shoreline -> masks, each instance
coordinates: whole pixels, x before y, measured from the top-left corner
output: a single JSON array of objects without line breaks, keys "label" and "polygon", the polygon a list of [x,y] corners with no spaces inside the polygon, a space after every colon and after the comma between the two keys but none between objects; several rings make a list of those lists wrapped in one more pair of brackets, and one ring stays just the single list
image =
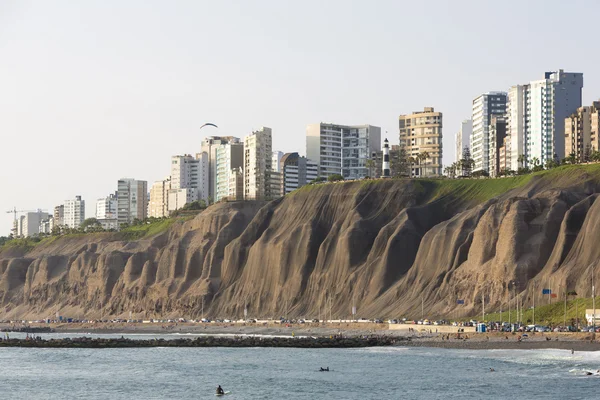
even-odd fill
[{"label": "shoreline", "polygon": [[[149,337],[140,340],[150,341],[163,340],[216,340],[247,339],[267,341],[279,340],[283,341],[316,340],[322,341],[336,338],[350,341],[357,340],[363,341],[369,338],[376,338],[386,342],[386,346],[420,347],[475,350],[517,350],[556,349],[580,351],[600,351],[600,340],[594,340],[592,333],[534,333],[523,337],[518,334],[491,332],[486,333],[456,332],[460,327],[440,326],[422,327],[409,324],[388,328],[387,324],[296,324],[292,325],[268,324],[172,324],[160,325],[138,324],[81,324],[65,323],[63,324],[33,324],[29,326],[0,324],[0,330],[8,330],[9,335],[20,330],[22,335],[29,330],[32,337],[40,337],[44,340],[48,340],[48,335],[70,335],[71,339],[80,337],[84,340],[90,340],[89,335],[141,335]],[[160,335],[182,335],[176,338],[160,339]]]}]

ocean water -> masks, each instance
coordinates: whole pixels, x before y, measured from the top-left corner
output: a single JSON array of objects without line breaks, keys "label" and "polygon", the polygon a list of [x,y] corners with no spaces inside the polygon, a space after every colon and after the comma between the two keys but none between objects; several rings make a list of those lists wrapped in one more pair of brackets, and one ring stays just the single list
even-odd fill
[{"label": "ocean water", "polygon": [[[358,349],[198,348],[100,349],[34,349],[0,348],[0,398],[7,399],[214,399],[215,387],[219,384],[230,393],[226,399],[451,399],[508,399],[519,398],[570,399],[599,398],[600,376],[586,376],[584,371],[600,369],[600,354],[593,352],[577,352],[573,355],[567,350],[457,350],[426,348],[387,347]],[[318,372],[320,366],[331,368],[329,372]]]}]

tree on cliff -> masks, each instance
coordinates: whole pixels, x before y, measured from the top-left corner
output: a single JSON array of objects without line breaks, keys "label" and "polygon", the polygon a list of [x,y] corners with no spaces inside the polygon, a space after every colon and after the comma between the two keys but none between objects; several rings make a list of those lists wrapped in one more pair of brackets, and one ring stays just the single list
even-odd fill
[{"label": "tree on cliff", "polygon": [[410,165],[409,158],[405,149],[402,147],[396,152],[390,152],[390,172],[392,177],[410,177]]},{"label": "tree on cliff", "polygon": [[472,169],[474,168],[475,163],[471,156],[470,150],[468,146],[463,147],[463,152],[462,159],[459,161],[460,165],[460,177],[471,177],[472,173]]},{"label": "tree on cliff", "polygon": [[9,237],[1,236],[0,239],[0,247],[4,245],[4,244],[10,240],[10,238]]},{"label": "tree on cliff", "polygon": [[344,179],[342,175],[338,174],[335,174],[331,175],[327,178],[329,182],[343,181]]},{"label": "tree on cliff", "polygon": [[100,224],[97,219],[92,217],[93,218],[88,218],[83,221],[80,226],[81,231],[96,231],[100,229],[102,229]]}]

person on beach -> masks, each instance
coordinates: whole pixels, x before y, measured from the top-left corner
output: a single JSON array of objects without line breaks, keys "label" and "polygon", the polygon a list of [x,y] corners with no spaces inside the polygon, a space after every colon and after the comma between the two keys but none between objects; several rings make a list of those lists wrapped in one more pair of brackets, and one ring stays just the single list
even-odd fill
[{"label": "person on beach", "polygon": [[216,394],[221,395],[225,394],[224,393],[224,391],[220,385],[219,384],[216,390]]}]

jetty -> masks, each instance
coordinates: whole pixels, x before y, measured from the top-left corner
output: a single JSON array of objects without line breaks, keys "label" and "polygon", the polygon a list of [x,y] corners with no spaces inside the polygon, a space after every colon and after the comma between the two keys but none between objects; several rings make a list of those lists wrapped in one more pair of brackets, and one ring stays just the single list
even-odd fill
[{"label": "jetty", "polygon": [[95,338],[83,337],[75,338],[43,339],[38,336],[25,339],[0,339],[0,347],[52,348],[138,348],[161,347],[276,347],[299,348],[352,348],[386,346],[400,344],[410,339],[386,336],[373,336],[360,337],[279,337],[243,336],[226,337],[204,336],[193,338],[164,339],[162,338],[148,339],[110,338]]}]

